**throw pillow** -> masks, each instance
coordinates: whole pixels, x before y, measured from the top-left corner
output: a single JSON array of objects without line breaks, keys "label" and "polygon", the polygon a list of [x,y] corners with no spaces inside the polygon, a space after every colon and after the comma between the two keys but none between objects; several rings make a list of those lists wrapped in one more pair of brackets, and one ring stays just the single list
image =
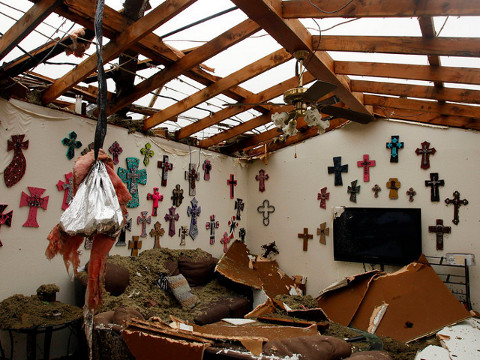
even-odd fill
[{"label": "throw pillow", "polygon": [[168,284],[174,296],[184,308],[191,309],[196,305],[199,300],[197,296],[191,293],[191,289],[187,281],[183,275],[179,273],[179,275],[167,277]]}]

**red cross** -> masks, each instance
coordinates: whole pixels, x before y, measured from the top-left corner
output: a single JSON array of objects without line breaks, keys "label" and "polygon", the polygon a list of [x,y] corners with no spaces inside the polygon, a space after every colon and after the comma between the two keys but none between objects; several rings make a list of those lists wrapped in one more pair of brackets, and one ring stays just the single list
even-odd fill
[{"label": "red cross", "polygon": [[357,164],[358,167],[363,167],[363,174],[364,182],[369,182],[369,169],[370,167],[374,167],[376,164],[375,160],[370,160],[368,154],[364,154],[363,157],[363,161],[358,161]]}]

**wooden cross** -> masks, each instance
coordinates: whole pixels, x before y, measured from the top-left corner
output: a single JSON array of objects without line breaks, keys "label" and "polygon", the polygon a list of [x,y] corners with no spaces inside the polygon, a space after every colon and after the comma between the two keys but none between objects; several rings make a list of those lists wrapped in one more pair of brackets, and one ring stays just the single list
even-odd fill
[{"label": "wooden cross", "polygon": [[[10,212],[3,214],[4,211],[8,205],[2,204],[0,204],[0,227],[1,229],[1,225],[5,225],[11,227],[11,224],[13,216],[13,210],[10,211]],[[4,246],[3,245],[3,244],[0,237],[0,247]]]},{"label": "wooden cross", "polygon": [[150,224],[151,222],[151,218],[149,215],[147,218],[148,212],[146,211],[142,211],[140,216],[137,217],[137,225],[140,225],[141,223],[142,228],[142,232],[140,236],[143,237],[147,237],[146,228],[147,223]]},{"label": "wooden cross", "polygon": [[191,200],[191,203],[192,207],[188,206],[187,211],[187,215],[192,218],[191,219],[189,234],[194,241],[198,234],[197,218],[200,214],[201,212],[201,208],[202,207],[198,206],[198,202],[195,197]]},{"label": "wooden cross", "polygon": [[75,149],[81,148],[82,144],[81,142],[76,140],[77,138],[77,134],[73,131],[69,133],[69,137],[68,138],[66,137],[62,140],[62,144],[68,147],[66,155],[66,156],[70,161],[75,155]]},{"label": "wooden cross", "polygon": [[151,150],[151,145],[150,143],[146,143],[144,149],[143,147],[140,151],[143,156],[144,154],[144,158],[143,162],[145,166],[148,166],[150,157],[152,157],[154,156],[154,152],[155,151]]},{"label": "wooden cross", "polygon": [[259,174],[255,176],[255,178],[258,182],[259,180],[259,190],[260,192],[264,192],[265,190],[265,181],[269,179],[269,175],[265,173],[265,170],[261,169],[260,171],[259,169]]},{"label": "wooden cross", "polygon": [[163,161],[158,161],[157,163],[157,167],[162,169],[161,186],[167,186],[167,182],[168,172],[169,171],[173,169],[173,164],[169,162],[169,157],[166,155],[163,156]]},{"label": "wooden cross", "polygon": [[347,193],[351,194],[350,195],[350,201],[357,203],[357,194],[361,193],[360,192],[360,185],[357,186],[358,180],[355,180],[351,182],[351,186],[348,186]]},{"label": "wooden cross", "polygon": [[430,155],[434,155],[436,153],[436,149],[434,148],[430,148],[430,143],[426,141],[425,141],[421,143],[421,146],[423,147],[415,149],[415,153],[418,155],[422,155],[421,163],[421,167],[422,169],[426,169],[430,168]]},{"label": "wooden cross", "polygon": [[4,171],[4,180],[7,187],[11,187],[20,181],[24,175],[26,170],[26,159],[22,151],[24,149],[28,149],[29,144],[29,140],[24,141],[25,133],[20,135],[12,135],[10,140],[8,140],[7,145],[7,151],[13,150],[13,157],[11,162]]},{"label": "wooden cross", "polygon": [[43,197],[42,199],[41,195],[45,192],[45,189],[33,187],[28,187],[29,191],[31,195],[27,195],[26,193],[22,191],[20,205],[20,207],[26,206],[30,206],[28,217],[26,221],[23,225],[25,227],[39,227],[36,217],[37,217],[37,212],[38,208],[42,208],[46,211],[48,203],[49,196]]},{"label": "wooden cross", "polygon": [[82,150],[81,153],[82,156],[86,155],[87,153],[93,150],[94,150],[94,142],[92,142]]},{"label": "wooden cross", "polygon": [[269,200],[264,200],[261,206],[257,207],[257,212],[262,213],[263,217],[263,222],[264,226],[268,226],[269,224],[269,217],[271,213],[275,212],[275,207],[271,205],[270,206]]},{"label": "wooden cross", "polygon": [[387,188],[390,189],[389,196],[390,199],[398,199],[398,191],[401,186],[401,184],[398,180],[398,178],[390,178],[386,185]]},{"label": "wooden cross", "polygon": [[169,222],[169,236],[173,237],[176,233],[175,226],[175,221],[178,221],[179,219],[179,215],[175,213],[175,207],[171,206],[173,207],[169,208],[169,213],[166,214],[164,218],[166,220],[165,221]]},{"label": "wooden cross", "polygon": [[325,237],[329,235],[329,228],[326,227],[326,222],[325,222],[321,224],[320,223],[320,228],[317,228],[317,235],[320,235],[320,243],[324,245],[326,245],[326,239]]},{"label": "wooden cross", "polygon": [[184,246],[186,245],[185,238],[186,240],[186,235],[188,231],[188,228],[185,226],[181,226],[179,230],[179,235],[181,239],[180,246]]},{"label": "wooden cross", "polygon": [[430,180],[426,180],[425,182],[425,186],[430,186],[431,188],[431,200],[432,202],[436,202],[440,201],[439,188],[439,186],[444,186],[444,180],[438,180],[439,176],[438,173],[430,173]]},{"label": "wooden cross", "polygon": [[228,223],[229,229],[229,234],[230,238],[233,238],[234,236],[234,232],[237,227],[238,227],[238,223],[235,216],[232,216]]},{"label": "wooden cross", "polygon": [[138,169],[140,159],[132,157],[126,158],[127,165],[127,169],[119,167],[118,170],[118,174],[122,181],[126,184],[129,191],[133,198],[128,202],[126,206],[132,208],[138,207],[139,203],[138,184],[146,185],[147,179],[147,173],[145,169],[139,170]]},{"label": "wooden cross", "polygon": [[219,226],[219,221],[215,219],[215,215],[213,213],[210,217],[210,221],[206,222],[206,229],[209,230],[210,230],[210,243],[212,246],[215,242],[215,228],[216,230]]},{"label": "wooden cross", "polygon": [[246,229],[244,228],[240,228],[239,231],[239,237],[243,244],[244,242],[245,244]]},{"label": "wooden cross", "polygon": [[406,195],[409,196],[409,202],[413,202],[414,200],[414,196],[416,195],[416,191],[411,187],[411,189],[410,187],[408,191],[407,189]]},{"label": "wooden cross", "polygon": [[369,169],[370,167],[374,167],[376,165],[376,161],[374,160],[370,160],[368,154],[364,154],[363,157],[363,161],[357,161],[357,166],[359,167],[363,167],[363,174],[364,182],[369,182]]},{"label": "wooden cross", "polygon": [[205,160],[202,166],[202,167],[204,171],[204,179],[205,181],[209,181],[210,179],[210,172],[212,169],[212,165],[210,161],[209,160]]},{"label": "wooden cross", "polygon": [[153,200],[153,203],[152,216],[157,216],[157,212],[158,206],[159,201],[163,201],[163,195],[158,192],[159,188],[155,187],[153,189],[153,193],[148,193],[147,196],[147,200]]},{"label": "wooden cross", "polygon": [[378,194],[381,190],[380,186],[377,184],[376,183],[374,187],[372,187],[372,191],[374,192],[374,197],[377,198],[378,198]]},{"label": "wooden cross", "polygon": [[66,174],[65,173],[65,177],[66,181],[59,180],[56,186],[59,191],[64,191],[64,196],[62,204],[62,209],[65,210],[69,207],[70,204],[73,199],[73,173],[71,172]]},{"label": "wooden cross", "polygon": [[164,235],[165,231],[162,227],[160,223],[158,221],[154,223],[154,228],[152,228],[149,234],[152,237],[155,239],[153,248],[161,248],[160,243],[160,237],[162,237]]},{"label": "wooden cross", "polygon": [[320,200],[320,208],[326,209],[326,200],[329,200],[330,193],[328,192],[327,191],[327,187],[323,187],[325,188],[322,188],[320,193],[318,193],[317,198],[317,200]]},{"label": "wooden cross", "polygon": [[228,250],[228,245],[230,241],[230,238],[226,231],[220,241],[221,244],[223,244],[223,251],[225,254]]},{"label": "wooden cross", "polygon": [[195,196],[196,194],[196,181],[199,181],[200,178],[198,172],[196,171],[196,167],[194,163],[190,163],[189,166],[189,171],[185,171],[185,179],[188,180],[189,184],[189,195],[191,196]]},{"label": "wooden cross", "polygon": [[304,228],[304,232],[298,234],[298,238],[303,239],[303,251],[307,251],[308,249],[308,241],[309,239],[313,239],[313,234],[308,234],[308,228]]},{"label": "wooden cross", "polygon": [[[120,233],[119,238],[115,246],[126,246],[126,230],[131,231],[132,225],[132,218],[131,218],[127,220],[126,219],[125,224]],[[124,215],[127,216],[128,214]]]},{"label": "wooden cross", "polygon": [[391,136],[391,142],[386,142],[386,147],[387,149],[391,149],[391,153],[390,162],[398,163],[398,154],[399,156],[398,150],[403,148],[404,147],[404,143],[403,142],[399,142],[399,136]]},{"label": "wooden cross", "polygon": [[436,225],[434,226],[429,226],[429,232],[434,233],[436,233],[436,250],[443,250],[443,240],[444,234],[450,234],[451,232],[451,227],[443,225],[443,220],[441,219],[437,219],[436,221]]},{"label": "wooden cross", "polygon": [[452,204],[454,205],[454,217],[452,221],[455,225],[458,225],[459,221],[459,209],[461,205],[467,205],[469,200],[465,199],[460,199],[460,193],[456,190],[453,194],[453,199],[445,199],[445,202],[447,205]]},{"label": "wooden cross", "polygon": [[115,141],[108,149],[112,156],[114,164],[117,165],[119,162],[119,156],[123,151],[123,149],[122,149],[117,141]]},{"label": "wooden cross", "polygon": [[181,204],[184,198],[183,193],[183,189],[181,189],[179,184],[177,184],[172,192],[173,194],[171,198],[174,206],[179,207]]},{"label": "wooden cross", "polygon": [[130,240],[128,245],[128,249],[131,249],[131,256],[133,257],[137,257],[138,255],[139,250],[142,248],[142,241],[138,239],[141,237],[137,236],[132,236],[132,240]]},{"label": "wooden cross", "polygon": [[243,199],[237,198],[234,209],[237,210],[236,215],[237,220],[241,220],[241,212],[242,210],[243,212],[245,203],[244,205]]},{"label": "wooden cross", "polygon": [[338,157],[333,157],[333,161],[334,165],[333,167],[328,167],[328,174],[334,174],[334,185],[337,186],[343,186],[342,173],[343,172],[347,173],[348,171],[348,164],[342,165],[341,164],[341,158],[340,156]]},{"label": "wooden cross", "polygon": [[234,179],[234,174],[230,174],[230,179],[227,180],[227,185],[231,186],[230,187],[230,199],[233,199],[234,197],[234,188],[237,184],[237,180]]}]

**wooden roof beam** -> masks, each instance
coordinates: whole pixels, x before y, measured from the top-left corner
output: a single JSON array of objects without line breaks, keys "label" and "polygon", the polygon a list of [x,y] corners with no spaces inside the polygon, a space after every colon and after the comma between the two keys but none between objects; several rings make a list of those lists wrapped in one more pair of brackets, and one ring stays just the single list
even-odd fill
[{"label": "wooden roof beam", "polygon": [[180,114],[203,102],[216,96],[229,88],[233,87],[258,75],[290,60],[292,57],[286,50],[280,49],[229,75],[211,85],[172,105],[149,118],[144,121],[144,129],[149,129],[170,119],[175,117]]},{"label": "wooden roof beam", "polygon": [[480,38],[436,37],[425,37],[367,36],[358,36],[312,35],[312,47],[327,51],[343,51],[356,52],[379,53],[405,54],[414,55],[429,55],[430,65],[439,66],[440,62],[438,56],[480,57]]},{"label": "wooden roof beam", "polygon": [[[430,42],[433,39],[439,39],[437,36],[432,18],[423,16],[418,18],[419,23],[423,38]],[[441,54],[428,54],[428,61],[431,66],[436,67],[441,66],[441,61],[439,55]],[[438,82],[434,82],[435,87],[441,88],[444,87],[444,83],[436,81]],[[460,54],[456,56],[461,56]],[[480,45],[480,40],[479,43]]]},{"label": "wooden roof beam", "polygon": [[[354,1],[342,8],[347,3],[343,0],[315,0],[314,3],[318,8],[312,5],[309,0],[292,0],[283,2],[282,16],[287,19],[290,18],[315,18],[338,17],[351,18],[374,17],[407,17],[430,16],[476,16],[480,15],[480,2],[474,0],[470,1],[460,0],[400,0],[394,1],[376,0]],[[326,12],[319,11],[319,8]]]},{"label": "wooden roof beam", "polygon": [[[102,48],[102,53],[104,64],[119,56],[123,52],[140,39],[172,18],[197,0],[168,0],[161,4],[127,28]],[[78,65],[72,70],[57,80],[48,88],[44,92],[42,96],[42,102],[46,105],[81,81],[89,76],[97,67],[97,54],[95,53]]]}]

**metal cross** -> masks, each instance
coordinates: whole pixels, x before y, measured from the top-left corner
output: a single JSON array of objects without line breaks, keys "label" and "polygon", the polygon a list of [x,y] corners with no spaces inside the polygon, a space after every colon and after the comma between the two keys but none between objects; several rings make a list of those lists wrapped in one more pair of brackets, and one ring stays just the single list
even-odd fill
[{"label": "metal cross", "polygon": [[374,160],[370,160],[368,154],[364,154],[363,157],[363,161],[357,161],[357,166],[359,167],[363,167],[363,176],[364,182],[369,182],[369,169],[370,167],[374,167],[376,165],[376,161]]},{"label": "metal cross", "polygon": [[333,157],[333,161],[334,165],[333,167],[328,167],[328,174],[334,174],[334,182],[335,186],[343,186],[342,173],[343,172],[347,173],[348,171],[348,164],[342,165],[341,164],[341,157]]},{"label": "metal cross", "polygon": [[313,234],[309,234],[308,232],[308,228],[304,228],[304,232],[298,234],[298,238],[303,239],[303,251],[307,251],[308,249],[308,241],[309,239],[313,239]]},{"label": "metal cross", "polygon": [[[119,238],[115,246],[126,246],[126,230],[131,231],[132,227],[132,218],[131,218],[127,220],[126,219],[125,224],[120,233]],[[124,215],[127,216],[128,214]]]},{"label": "metal cross", "polygon": [[157,163],[157,167],[162,169],[161,186],[167,186],[167,179],[168,171],[169,171],[173,169],[173,164],[169,162],[169,157],[166,155],[163,156],[163,161],[158,161]]},{"label": "metal cross", "polygon": [[196,181],[199,181],[200,177],[199,178],[199,174],[196,170],[196,166],[194,163],[190,163],[189,166],[189,171],[185,171],[185,179],[188,180],[189,184],[189,195],[191,196],[195,196],[196,194]]},{"label": "metal cross", "polygon": [[157,216],[157,212],[158,206],[159,201],[163,201],[163,195],[158,192],[159,188],[155,187],[153,189],[153,193],[148,193],[147,196],[147,200],[153,200],[153,203],[152,216]]},{"label": "metal cross", "polygon": [[327,187],[323,187],[325,188],[322,188],[320,193],[318,193],[317,200],[320,200],[320,208],[326,209],[326,201],[329,200],[330,193],[328,192],[327,191]]},{"label": "metal cross", "polygon": [[357,186],[358,180],[355,180],[351,182],[351,186],[348,186],[347,193],[351,194],[350,195],[350,201],[357,203],[357,194],[361,193],[360,192],[360,185]]},{"label": "metal cross", "polygon": [[205,160],[202,166],[202,167],[204,171],[204,180],[206,181],[210,180],[210,172],[212,169],[212,165],[210,161],[209,160]]},{"label": "metal cross", "polygon": [[260,171],[259,169],[259,174],[255,176],[255,178],[258,182],[259,180],[259,190],[260,192],[264,192],[265,190],[265,181],[269,179],[269,175],[265,173],[265,172],[262,168]]},{"label": "metal cross", "polygon": [[220,241],[221,245],[222,243],[224,247],[223,250],[225,254],[228,250],[228,245],[230,241],[230,238],[226,231]]},{"label": "metal cross", "polygon": [[128,202],[126,206],[132,208],[138,207],[139,205],[138,184],[146,185],[147,179],[147,174],[146,169],[138,170],[139,158],[130,157],[126,158],[127,165],[127,169],[119,167],[118,170],[118,174],[122,181],[126,184],[129,191],[133,198]]},{"label": "metal cross", "polygon": [[263,222],[264,226],[268,226],[269,224],[269,218],[270,214],[275,212],[275,207],[272,205],[270,205],[269,200],[264,200],[261,206],[257,207],[257,212],[262,213],[263,217]]},{"label": "metal cross", "polygon": [[115,141],[108,149],[112,156],[114,164],[117,165],[119,162],[119,156],[123,151],[123,149],[122,149],[117,141]]},{"label": "metal cross", "polygon": [[467,205],[469,200],[465,199],[460,199],[460,193],[456,190],[453,194],[453,199],[445,199],[445,202],[447,205],[452,204],[454,205],[454,217],[452,221],[455,225],[458,225],[459,221],[459,207],[462,205]]},{"label": "metal cross", "polygon": [[389,196],[390,199],[398,199],[398,191],[401,186],[401,184],[398,180],[398,178],[390,178],[386,185],[387,188],[390,189]]},{"label": "metal cross", "polygon": [[317,235],[320,235],[320,243],[324,245],[326,245],[326,239],[325,237],[329,235],[329,228],[326,227],[326,222],[320,224],[320,228],[317,228]]},{"label": "metal cross", "polygon": [[241,220],[241,212],[244,211],[244,205],[245,205],[242,199],[238,198],[237,198],[234,209],[237,210],[236,214],[236,218],[237,220]]},{"label": "metal cross", "polygon": [[234,174],[230,174],[230,179],[227,179],[227,185],[231,186],[230,187],[230,199],[233,199],[234,197],[234,188],[237,184],[237,180],[234,179]]},{"label": "metal cross", "polygon": [[374,187],[372,187],[372,191],[374,192],[374,197],[377,198],[378,198],[378,194],[381,190],[380,186],[377,184],[376,183]]},{"label": "metal cross", "polygon": [[142,241],[138,239],[141,237],[137,236],[132,236],[132,240],[130,240],[128,245],[128,249],[131,249],[131,256],[135,257],[139,256],[138,255],[139,250],[142,248]]},{"label": "metal cross", "polygon": [[235,216],[232,216],[230,221],[228,222],[229,230],[229,234],[230,238],[233,238],[234,236],[234,232],[237,227],[238,227],[238,223]]},{"label": "metal cross", "polygon": [[179,217],[179,214],[176,214],[175,211],[176,210],[175,207],[171,206],[173,207],[169,208],[169,213],[166,214],[164,218],[166,220],[165,221],[169,222],[169,236],[173,237],[174,236],[176,232],[175,227],[175,221],[178,221]]},{"label": "metal cross", "polygon": [[185,238],[186,240],[186,235],[188,231],[188,228],[185,226],[181,226],[179,230],[179,235],[181,239],[180,246],[184,246],[186,245]]},{"label": "metal cross", "polygon": [[146,211],[142,211],[140,216],[137,217],[137,225],[140,225],[141,223],[142,228],[142,232],[140,236],[143,237],[147,237],[146,227],[147,223],[150,224],[151,222],[151,216],[148,216],[147,218],[148,212]]},{"label": "metal cross", "polygon": [[192,207],[188,206],[187,211],[187,215],[192,218],[191,219],[190,227],[189,232],[190,237],[194,240],[198,235],[197,217],[201,214],[201,208],[202,207],[198,206],[198,202],[195,197],[191,200],[191,202]]},{"label": "metal cross", "polygon": [[37,217],[37,212],[38,208],[42,208],[46,211],[48,203],[49,196],[43,197],[42,199],[41,195],[45,192],[45,189],[33,187],[28,187],[29,191],[31,195],[27,195],[26,193],[22,191],[20,205],[20,207],[26,206],[30,206],[28,217],[26,221],[23,225],[25,227],[39,227],[36,217]]},{"label": "metal cross", "polygon": [[153,248],[161,248],[160,243],[160,237],[162,237],[164,235],[165,231],[162,227],[160,223],[158,221],[154,223],[154,228],[152,228],[149,234],[152,237],[155,239]]},{"label": "metal cross", "polygon": [[404,143],[403,142],[399,142],[399,136],[391,136],[391,142],[387,142],[386,145],[386,149],[391,149],[391,153],[390,162],[394,162],[397,163],[398,161],[398,150],[403,148],[404,147]]},{"label": "metal cross", "polygon": [[444,234],[450,234],[451,232],[451,227],[443,225],[443,220],[441,219],[437,219],[436,221],[436,225],[434,226],[429,226],[429,232],[436,233],[436,250],[443,250],[443,240]]},{"label": "metal cross", "polygon": [[210,217],[210,221],[206,222],[206,229],[209,230],[210,230],[210,243],[212,246],[215,242],[215,228],[216,230],[219,226],[219,221],[215,219],[215,215],[213,213]]},{"label": "metal cross", "polygon": [[59,180],[56,186],[59,191],[64,191],[64,196],[62,204],[62,209],[65,210],[69,207],[70,204],[73,199],[73,173],[71,172],[66,174],[65,173],[65,177],[66,181]]},{"label": "metal cross", "polygon": [[406,191],[407,196],[409,196],[409,202],[413,202],[414,200],[414,196],[416,195],[416,191],[411,187],[412,188],[408,188],[410,189]]},{"label": "metal cross", "polygon": [[184,198],[183,193],[183,189],[181,189],[179,184],[177,184],[172,192],[173,194],[171,198],[174,206],[179,207],[181,204]]},{"label": "metal cross", "polygon": [[[1,226],[1,225],[5,225],[11,227],[11,225],[13,214],[13,210],[10,211],[10,212],[3,214],[4,211],[8,205],[2,204],[0,204],[0,228]],[[4,245],[3,244],[0,237],[0,247]]]},{"label": "metal cross", "polygon": [[426,180],[425,182],[425,186],[430,186],[431,188],[431,200],[432,202],[436,202],[440,201],[439,188],[439,186],[444,186],[444,180],[440,180],[438,179],[439,177],[438,173],[430,173],[430,180]]},{"label": "metal cross", "polygon": [[75,155],[75,149],[81,148],[82,144],[81,142],[76,140],[77,138],[77,134],[73,131],[69,133],[69,137],[68,138],[66,137],[62,140],[62,144],[68,147],[67,154],[66,152],[66,156],[70,161]]},{"label": "metal cross", "polygon": [[426,141],[425,141],[421,143],[421,146],[423,147],[415,149],[415,153],[418,155],[422,155],[421,163],[421,167],[422,169],[426,169],[430,168],[430,155],[434,155],[436,153],[436,149],[434,148],[430,148],[430,143]]}]

